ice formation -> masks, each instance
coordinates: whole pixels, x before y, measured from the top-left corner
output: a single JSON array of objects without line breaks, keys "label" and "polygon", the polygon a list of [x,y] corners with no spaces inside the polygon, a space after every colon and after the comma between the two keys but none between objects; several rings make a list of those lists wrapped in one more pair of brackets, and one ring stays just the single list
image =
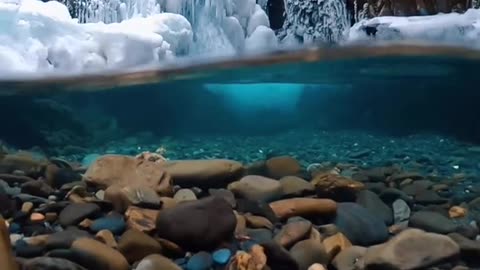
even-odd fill
[{"label": "ice formation", "polygon": [[[269,27],[265,12],[252,0],[196,0],[192,7],[192,1],[162,0],[157,4],[152,0],[113,0],[109,1],[93,0],[88,2],[90,6],[76,7],[78,18],[72,18],[67,7],[63,4],[55,1],[44,2],[37,0],[0,0],[0,63],[0,77],[23,74],[39,74],[45,72],[76,74],[108,69],[122,69],[161,62],[164,59],[170,59],[176,56],[191,54],[194,52],[231,54],[249,48],[253,50],[257,48],[274,47],[278,44],[273,32]],[[81,0],[74,0],[73,4],[86,4]],[[254,46],[253,42],[262,42],[262,46]]]},{"label": "ice formation", "polygon": [[425,16],[403,17],[379,17],[361,21],[353,26],[350,30],[347,37],[347,43],[369,41],[373,39],[383,41],[429,42],[438,45],[453,45],[480,48],[480,10],[476,9],[470,9],[463,14],[454,13]]}]

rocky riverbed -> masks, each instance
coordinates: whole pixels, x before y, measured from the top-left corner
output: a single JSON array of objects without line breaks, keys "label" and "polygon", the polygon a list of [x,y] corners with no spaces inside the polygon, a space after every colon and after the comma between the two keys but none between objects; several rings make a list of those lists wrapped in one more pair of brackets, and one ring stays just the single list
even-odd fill
[{"label": "rocky riverbed", "polygon": [[478,186],[478,148],[444,138],[427,135],[395,139],[367,134],[320,133],[316,135],[289,133],[282,137],[222,138],[207,137],[166,139],[156,145],[129,140],[114,142],[101,149],[88,149],[82,154],[64,154],[61,158],[5,149],[0,157],[0,258],[2,269],[54,269],[161,270],[178,269],[196,270],[219,269],[237,270],[400,269],[476,269],[480,263],[479,221],[480,217],[480,190]]}]

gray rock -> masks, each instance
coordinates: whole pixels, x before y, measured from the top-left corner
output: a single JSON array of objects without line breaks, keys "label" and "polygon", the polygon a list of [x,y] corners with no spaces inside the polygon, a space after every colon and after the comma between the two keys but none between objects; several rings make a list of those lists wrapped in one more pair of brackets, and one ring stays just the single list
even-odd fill
[{"label": "gray rock", "polygon": [[59,258],[45,257],[38,257],[29,259],[22,262],[22,270],[86,270],[85,268],[77,264],[66,259]]},{"label": "gray rock", "polygon": [[72,225],[77,225],[83,220],[94,216],[100,212],[100,208],[97,204],[91,203],[71,203],[61,211],[59,215],[59,222],[62,226],[66,227]]},{"label": "gray rock", "polygon": [[236,202],[234,194],[229,190],[227,189],[209,189],[208,191],[211,196],[214,196],[222,198],[226,200],[233,208],[236,207]]},{"label": "gray rock", "polygon": [[398,199],[393,202],[394,222],[397,223],[408,220],[410,218],[411,212],[410,208],[407,203],[403,200],[402,199]]},{"label": "gray rock", "polygon": [[387,226],[386,226],[384,221],[373,213],[360,205],[355,203],[337,203],[337,214],[333,222],[338,228],[354,245],[366,246],[381,243],[387,240],[389,235]]},{"label": "gray rock", "polygon": [[363,190],[357,193],[357,198],[356,202],[360,205],[364,207],[371,212],[376,214],[384,220],[387,225],[391,225],[394,219],[393,217],[393,213],[392,209],[381,200],[378,195],[371,191],[367,190]]},{"label": "gray rock", "polygon": [[454,232],[458,226],[450,219],[438,213],[429,211],[421,211],[414,213],[411,217],[409,221],[409,226],[415,228],[421,229],[430,232],[442,234],[446,234]]},{"label": "gray rock", "polygon": [[378,269],[405,270],[424,269],[449,259],[454,258],[460,254],[460,248],[454,241],[447,236],[432,233],[428,233],[417,229],[407,229],[391,239],[386,243],[370,247],[363,258],[364,269]]},{"label": "gray rock", "polygon": [[66,249],[70,248],[72,243],[77,239],[86,237],[90,238],[92,237],[87,231],[81,230],[77,228],[72,226],[62,231],[51,234],[47,239],[46,244],[47,249]]},{"label": "gray rock", "polygon": [[392,204],[395,200],[400,199],[404,200],[407,204],[411,205],[413,203],[413,199],[405,193],[403,191],[393,188],[387,188],[381,192],[379,196],[384,202],[388,204]]},{"label": "gray rock", "polygon": [[180,204],[173,208],[162,210],[162,214],[157,216],[156,227],[158,236],[171,241],[190,251],[207,250],[215,247],[223,241],[231,239],[236,226],[237,220],[232,208],[228,202],[221,198],[212,196],[195,201],[190,201]]},{"label": "gray rock", "polygon": [[2,193],[2,192],[11,196],[14,196],[20,194],[21,192],[20,188],[16,187],[10,187],[6,181],[0,179],[0,193]]},{"label": "gray rock", "polygon": [[480,252],[480,242],[478,241],[472,240],[465,237],[460,234],[456,233],[452,233],[447,235],[459,245],[462,258],[464,260],[471,263],[479,264]]}]

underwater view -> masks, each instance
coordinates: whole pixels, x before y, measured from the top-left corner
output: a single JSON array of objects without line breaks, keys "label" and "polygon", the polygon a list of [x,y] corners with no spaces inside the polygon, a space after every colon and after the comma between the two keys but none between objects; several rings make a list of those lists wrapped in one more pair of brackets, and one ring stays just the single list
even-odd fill
[{"label": "underwater view", "polygon": [[480,2],[462,0],[119,0],[0,0],[0,270],[409,270],[457,270],[480,269],[480,78]]}]

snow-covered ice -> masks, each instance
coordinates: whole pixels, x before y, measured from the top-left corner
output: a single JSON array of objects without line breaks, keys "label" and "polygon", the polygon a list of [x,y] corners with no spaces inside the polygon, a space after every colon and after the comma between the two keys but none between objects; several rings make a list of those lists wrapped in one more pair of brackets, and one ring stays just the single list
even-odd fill
[{"label": "snow-covered ice", "polygon": [[[428,42],[429,44],[442,45],[464,46],[474,48],[480,48],[480,9],[469,9],[463,14],[454,13],[425,16],[401,17],[379,17],[367,20],[360,21],[351,28],[348,34],[346,43],[370,41],[373,39],[383,41],[391,41]],[[375,36],[371,35],[367,35],[367,27],[371,31],[376,31]]]},{"label": "snow-covered ice", "polygon": [[[145,16],[141,13],[115,23],[92,22],[79,24],[78,19],[71,17],[66,6],[56,1],[43,2],[38,0],[0,0],[0,77],[6,78],[12,75],[27,74],[71,74],[92,73],[102,70],[117,70],[158,63],[164,60],[188,54],[194,43],[194,30],[190,22],[183,15],[165,12]],[[253,0],[234,0],[236,14],[224,14],[219,28],[226,36],[225,42],[230,43],[234,53],[246,47],[256,49],[251,43],[256,40],[269,43],[260,46],[276,46],[276,37],[268,25],[265,13]],[[167,0],[162,2],[169,5],[163,9],[180,9],[179,5],[172,4],[177,0]],[[204,44],[209,49],[214,53],[217,48],[211,44]],[[243,4],[246,10],[240,9]],[[245,22],[243,27],[240,20]]]},{"label": "snow-covered ice", "polygon": [[154,63],[186,50],[192,41],[192,33],[190,24],[184,17],[177,14],[165,13],[158,14],[145,18],[134,18],[118,23],[107,24],[101,23],[78,24],[76,20],[71,18],[66,7],[60,3],[53,1],[44,3],[36,0],[24,0],[20,3],[0,3],[0,64],[0,74],[23,72],[46,72],[50,71],[72,73],[79,73],[87,71],[93,72],[100,69],[117,69],[139,65]]}]

